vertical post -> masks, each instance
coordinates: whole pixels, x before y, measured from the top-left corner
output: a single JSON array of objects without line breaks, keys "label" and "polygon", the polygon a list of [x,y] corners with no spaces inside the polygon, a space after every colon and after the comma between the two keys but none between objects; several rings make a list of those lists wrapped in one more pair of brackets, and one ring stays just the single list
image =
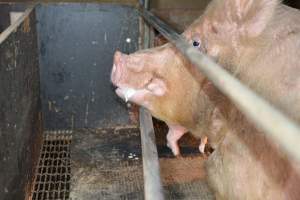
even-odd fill
[{"label": "vertical post", "polygon": [[[149,48],[150,44],[150,30],[149,26],[145,23],[143,23],[144,27],[144,35],[143,39],[144,39],[143,43],[143,47],[144,49]],[[149,8],[149,0],[141,0],[144,2],[143,5],[146,10],[150,9]]]},{"label": "vertical post", "polygon": [[154,128],[153,129],[152,117],[146,109],[142,108],[140,110],[140,119],[141,139],[142,147],[143,163],[144,185],[144,195],[146,200],[164,200],[163,192],[160,175],[160,170],[157,151],[155,139]]},{"label": "vertical post", "polygon": [[[164,200],[163,192],[160,175],[160,170],[157,150],[156,145],[155,136],[152,118],[151,114],[144,108],[140,108],[140,120],[141,140],[142,148],[143,164],[144,186],[144,194],[145,200]],[[140,48],[145,49],[150,47],[150,29],[148,25],[141,21],[140,27],[142,31],[141,32],[142,36],[141,41]],[[149,9],[149,0],[140,0],[140,5],[146,9]]]}]

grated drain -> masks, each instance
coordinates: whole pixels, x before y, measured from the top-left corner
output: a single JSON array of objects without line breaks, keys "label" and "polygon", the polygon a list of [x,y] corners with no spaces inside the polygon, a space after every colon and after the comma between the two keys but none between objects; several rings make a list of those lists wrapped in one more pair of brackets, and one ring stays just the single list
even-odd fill
[{"label": "grated drain", "polygon": [[41,149],[39,161],[35,176],[33,192],[32,193],[32,200],[64,200],[69,199],[70,187],[71,172],[70,161],[70,146],[72,138],[72,132],[68,130],[63,131],[48,131],[44,132],[44,137],[42,149]]}]

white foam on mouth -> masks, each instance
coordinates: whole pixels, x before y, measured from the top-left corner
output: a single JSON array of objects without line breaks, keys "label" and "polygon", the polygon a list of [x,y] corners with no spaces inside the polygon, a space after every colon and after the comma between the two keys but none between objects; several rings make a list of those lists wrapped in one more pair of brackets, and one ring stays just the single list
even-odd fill
[{"label": "white foam on mouth", "polygon": [[128,89],[124,89],[123,95],[124,93],[125,102],[128,102],[131,97],[136,94],[137,90],[136,90],[132,88],[126,88]]}]

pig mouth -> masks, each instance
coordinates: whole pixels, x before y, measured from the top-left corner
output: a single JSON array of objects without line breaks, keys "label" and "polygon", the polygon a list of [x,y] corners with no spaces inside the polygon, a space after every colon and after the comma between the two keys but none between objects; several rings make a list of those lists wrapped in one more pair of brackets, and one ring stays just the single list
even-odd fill
[{"label": "pig mouth", "polygon": [[151,107],[149,103],[149,98],[147,101],[147,96],[151,94],[148,90],[144,88],[140,89],[136,89],[129,87],[118,87],[115,91],[117,95],[121,98],[126,102],[130,102],[147,108],[151,111]]},{"label": "pig mouth", "polygon": [[121,67],[114,63],[113,66],[111,74],[111,80],[112,84],[116,87],[115,91],[118,96],[127,102],[137,93],[137,90],[131,87],[127,87],[126,85],[121,84],[122,74],[122,72]]},{"label": "pig mouth", "polygon": [[131,87],[127,87],[127,86],[121,84],[122,72],[120,68],[120,67],[115,64],[114,64],[112,69],[111,76],[111,80],[112,84],[116,87],[115,91],[117,95],[121,98],[126,102],[128,102],[137,92],[137,90]]},{"label": "pig mouth", "polygon": [[126,87],[122,88],[121,87],[117,87],[116,91],[115,89],[116,94],[120,97],[126,102],[130,101],[131,98],[136,94],[137,94],[138,90],[137,90],[133,88]]}]

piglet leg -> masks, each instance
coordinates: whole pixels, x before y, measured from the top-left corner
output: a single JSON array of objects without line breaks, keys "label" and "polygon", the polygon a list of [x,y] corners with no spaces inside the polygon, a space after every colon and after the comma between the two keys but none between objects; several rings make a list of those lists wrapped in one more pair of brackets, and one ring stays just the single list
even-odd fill
[{"label": "piglet leg", "polygon": [[201,136],[201,141],[199,147],[199,151],[203,154],[204,154],[205,146],[207,143],[207,138],[208,137],[204,136],[202,138]]},{"label": "piglet leg", "polygon": [[172,151],[175,156],[179,155],[180,153],[179,147],[178,144],[178,140],[188,131],[183,127],[175,125],[168,125],[169,129],[167,136],[167,145]]}]

